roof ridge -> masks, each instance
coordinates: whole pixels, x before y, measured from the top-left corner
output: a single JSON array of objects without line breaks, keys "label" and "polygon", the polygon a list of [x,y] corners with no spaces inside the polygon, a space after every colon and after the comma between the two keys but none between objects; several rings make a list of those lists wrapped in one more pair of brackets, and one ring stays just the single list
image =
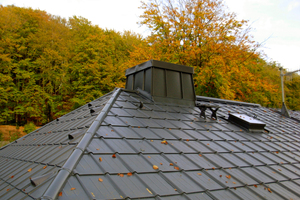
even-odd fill
[{"label": "roof ridge", "polygon": [[233,100],[230,100],[218,98],[202,96],[196,96],[196,101],[211,101],[217,103],[224,103],[234,105],[252,106],[257,107],[261,107],[261,105],[259,104],[244,102],[237,101]]},{"label": "roof ridge", "polygon": [[93,122],[76,147],[57,174],[56,176],[42,196],[41,199],[53,200],[57,198],[57,196],[61,189],[63,187],[69,176],[78,163],[83,153],[101,124],[107,115],[109,111],[119,95],[122,90],[121,88],[116,88],[112,95],[100,113],[97,117]]}]

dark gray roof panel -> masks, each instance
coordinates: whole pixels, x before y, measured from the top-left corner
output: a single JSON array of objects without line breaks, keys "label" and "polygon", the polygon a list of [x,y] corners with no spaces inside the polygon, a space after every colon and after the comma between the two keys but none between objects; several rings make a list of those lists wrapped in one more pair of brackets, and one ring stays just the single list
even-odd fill
[{"label": "dark gray roof panel", "polygon": [[[92,102],[93,108],[97,111],[96,115],[91,115],[86,105],[46,125],[0,150],[0,195],[6,198],[38,198],[55,189],[57,199],[120,199],[124,198],[137,199],[271,199],[282,199],[286,198],[299,199],[300,171],[300,138],[299,134],[300,126],[297,121],[282,117],[277,113],[265,108],[253,105],[245,104],[238,106],[231,102],[221,101],[213,101],[214,105],[220,106],[218,113],[218,120],[211,120],[209,110],[206,119],[200,118],[200,109],[191,107],[151,102],[134,91],[119,90]],[[252,133],[228,121],[228,113],[239,113],[255,116],[266,124],[265,133]],[[30,184],[29,178],[43,175],[52,172],[56,174],[41,185],[36,187]],[[70,175],[63,179],[59,172],[66,172],[71,163],[70,158],[75,156],[75,152],[83,152],[71,171]],[[82,139],[91,134],[92,127],[95,131],[85,149],[82,145],[77,146]],[[65,183],[60,187],[53,187],[57,181]],[[70,140],[68,134],[74,134],[75,138]]]}]

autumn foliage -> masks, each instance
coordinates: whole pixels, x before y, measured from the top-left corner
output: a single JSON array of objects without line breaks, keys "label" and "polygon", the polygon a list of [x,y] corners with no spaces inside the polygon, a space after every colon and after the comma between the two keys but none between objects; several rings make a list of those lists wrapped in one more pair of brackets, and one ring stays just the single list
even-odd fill
[{"label": "autumn foliage", "polygon": [[[11,6],[4,7],[0,5],[0,124],[16,124],[23,125],[31,121],[40,126],[112,90],[116,87],[123,87],[125,83],[125,69],[150,59],[154,59],[194,67],[195,71],[194,78],[196,94],[227,99],[258,103],[264,106],[280,107],[280,84],[278,64],[266,62],[258,50],[260,45],[251,39],[251,30],[246,21],[237,21],[234,13],[227,12],[221,0],[149,0],[141,3],[141,8],[144,12],[140,17],[140,25],[148,27],[152,34],[144,38],[137,34],[126,31],[122,33],[101,28],[92,24],[87,19],[74,16],[67,20],[47,13],[43,11]],[[299,76],[295,75],[293,82],[287,82],[287,105],[294,109],[299,109],[300,100]]]}]

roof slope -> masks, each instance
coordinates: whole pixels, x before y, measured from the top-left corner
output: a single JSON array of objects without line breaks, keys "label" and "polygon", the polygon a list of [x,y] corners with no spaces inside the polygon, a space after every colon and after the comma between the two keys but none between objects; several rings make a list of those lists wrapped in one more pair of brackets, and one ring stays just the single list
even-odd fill
[{"label": "roof slope", "polygon": [[[198,97],[197,102],[220,106],[217,120],[199,118],[200,110],[196,107],[192,107],[162,103],[154,103],[135,91],[117,89],[112,93],[92,103],[98,106],[94,115],[90,116],[87,105],[61,118],[60,122],[53,122],[28,135],[24,138],[0,151],[0,164],[1,168],[0,177],[0,199],[24,199],[32,197],[46,199],[121,199],[125,198],[136,199],[273,199],[300,199],[300,148],[299,137],[300,123],[294,120],[282,117],[277,113],[256,104],[241,103],[210,98]],[[239,113],[254,116],[267,124],[264,133],[251,133],[227,121],[228,113]],[[56,173],[40,185],[35,187],[30,184],[28,177],[34,177],[52,172]],[[70,141],[66,137],[72,131],[70,127],[79,127],[85,127],[81,136]],[[76,120],[81,113],[90,117]],[[208,117],[211,111],[207,111]],[[47,168],[43,169],[46,164]]]},{"label": "roof slope", "polygon": [[[110,93],[90,103],[93,105],[92,108],[95,112],[91,113],[88,105],[79,108],[53,122],[49,123],[35,131],[2,148],[0,152],[0,199],[31,199],[41,197],[53,179],[71,154],[86,131],[91,124],[98,115],[101,110],[110,97],[112,93]],[[30,182],[30,178],[38,177],[47,174],[48,174],[47,180],[41,184],[35,187]],[[68,135],[74,135],[73,139],[69,139]]]}]

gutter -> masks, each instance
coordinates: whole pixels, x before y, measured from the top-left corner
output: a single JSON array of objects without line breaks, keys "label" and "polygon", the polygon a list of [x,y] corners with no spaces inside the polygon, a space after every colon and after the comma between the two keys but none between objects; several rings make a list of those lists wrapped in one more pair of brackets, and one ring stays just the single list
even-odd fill
[{"label": "gutter", "polygon": [[89,128],[77,146],[64,164],[63,166],[58,173],[43,195],[40,199],[45,200],[52,200],[56,199],[59,193],[65,184],[71,174],[78,163],[87,147],[90,143],[97,130],[98,130],[101,124],[104,120],[120,93],[122,89],[118,88],[117,88],[100,113]]}]

